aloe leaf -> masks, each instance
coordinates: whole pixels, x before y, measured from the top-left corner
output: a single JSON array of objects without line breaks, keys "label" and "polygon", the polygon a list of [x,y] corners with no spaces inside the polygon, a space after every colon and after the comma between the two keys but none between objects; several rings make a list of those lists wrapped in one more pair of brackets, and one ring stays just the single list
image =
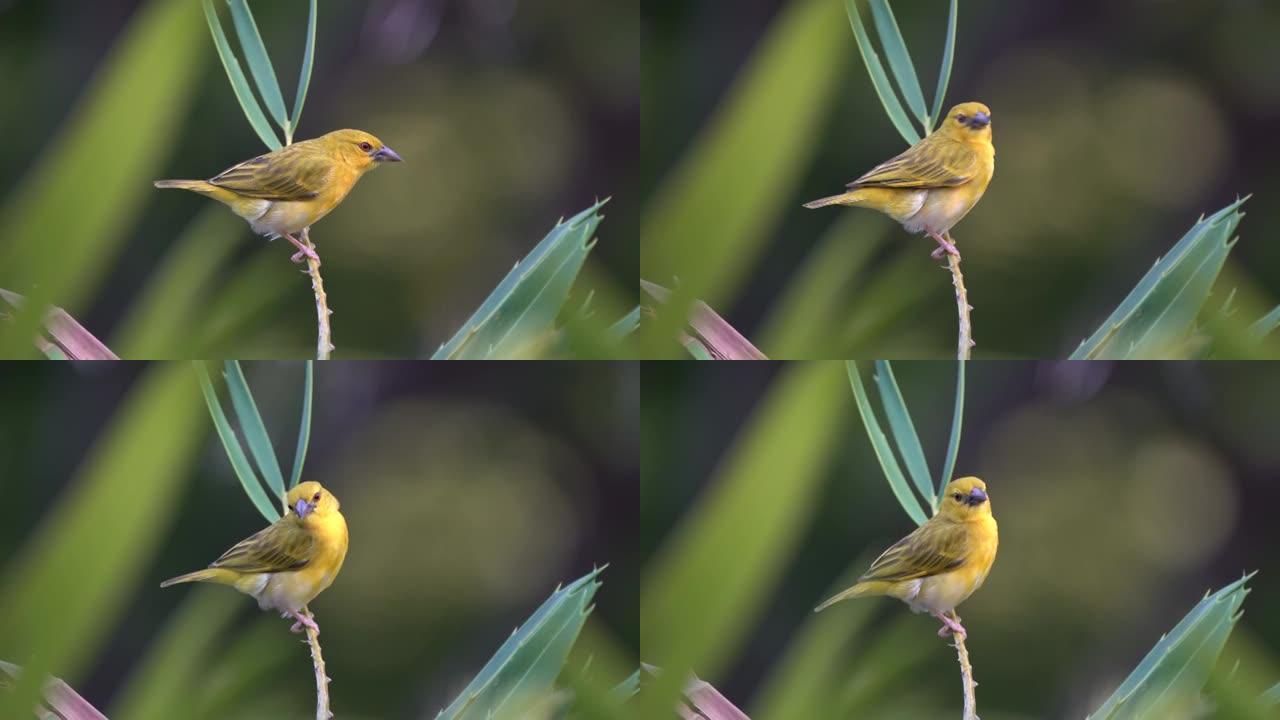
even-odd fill
[{"label": "aloe leaf", "polygon": [[930,119],[918,78],[904,39],[887,0],[870,0],[870,6],[875,26],[891,70],[908,105],[918,118],[926,134],[931,127]]},{"label": "aloe leaf", "polygon": [[1109,698],[1086,720],[1115,720],[1150,717],[1166,717],[1171,712],[1196,699],[1220,653],[1232,628],[1240,616],[1239,610],[1249,590],[1245,586],[1252,573],[1203,599],[1166,635],[1160,640]]},{"label": "aloe leaf", "polygon": [[1254,339],[1260,340],[1268,335],[1280,326],[1280,306],[1277,306],[1249,327],[1248,332],[1249,336]]},{"label": "aloe leaf", "polygon": [[921,139],[898,99],[867,33],[856,5],[856,0],[845,0],[845,6],[855,37],[858,48],[870,75],[873,86],[890,120],[908,144],[913,145]]},{"label": "aloe leaf", "polygon": [[298,126],[312,74],[314,58],[317,21],[318,0],[311,0],[309,9],[307,37],[292,115],[289,120],[286,139],[291,141],[294,132]]},{"label": "aloe leaf", "polygon": [[196,371],[209,412],[232,467],[251,501],[268,522],[273,522],[281,517],[280,512],[268,497],[232,429],[218,399],[206,367],[201,361],[194,361]]},{"label": "aloe leaf", "polygon": [[641,314],[641,306],[637,305],[624,316],[604,330],[604,337],[607,342],[616,344],[622,342],[636,331],[639,326]]},{"label": "aloe leaf", "polygon": [[966,361],[962,359],[957,361],[957,371],[956,392],[952,423],[946,456],[942,473],[939,479],[938,490],[938,497],[942,496],[946,486],[951,480],[954,473],[961,435],[965,397]]},{"label": "aloe leaf", "polygon": [[1227,241],[1243,215],[1237,211],[1246,197],[1197,222],[1164,257],[1158,260],[1101,326],[1075,350],[1070,359],[1135,359],[1160,350],[1188,328],[1194,315],[1187,319],[1187,308],[1200,308],[1207,299],[1209,289],[1221,266],[1221,260],[1232,245]]},{"label": "aloe leaf", "polygon": [[251,126],[268,148],[274,150],[281,148],[283,144],[263,112],[226,37],[211,0],[203,0],[204,12],[220,59],[227,74],[234,93]]},{"label": "aloe leaf", "polygon": [[685,701],[688,707],[679,709],[683,716],[692,720],[751,720],[748,716],[737,707],[713,686],[695,676],[687,684],[684,691]]},{"label": "aloe leaf", "polygon": [[[51,359],[90,360],[115,360],[119,359],[110,349],[67,313],[57,306],[49,306],[44,319],[44,329],[52,342],[39,341],[42,351]],[[0,288],[0,299],[6,303],[16,311],[24,305],[25,299],[22,295]]]},{"label": "aloe leaf", "polygon": [[303,405],[295,456],[288,488],[294,488],[300,481],[309,444],[312,416],[312,403],[314,379],[313,361],[307,360],[305,366],[305,375],[303,401]]},{"label": "aloe leaf", "polygon": [[641,671],[638,669],[629,676],[611,689],[610,694],[614,697],[620,699],[628,699],[638,694],[640,690]]},{"label": "aloe leaf", "polygon": [[[704,302],[696,300],[690,306],[688,324],[693,336],[682,333],[681,342],[697,360],[768,360],[763,353]],[[669,289],[651,282],[641,279],[641,288],[654,299],[664,303],[673,295]]]},{"label": "aloe leaf", "polygon": [[[46,680],[43,690],[42,710],[46,707],[52,714],[47,716],[53,718],[66,718],[70,720],[108,720],[105,716],[60,678],[52,677]],[[17,681],[22,673],[22,668],[11,663],[0,661],[0,688]],[[40,716],[46,716],[41,711]]]},{"label": "aloe leaf", "polygon": [[874,451],[893,493],[912,520],[921,526],[928,518],[918,500],[913,494],[901,470],[890,446],[887,438],[882,430],[871,406],[854,361],[846,361],[846,368],[860,415]]},{"label": "aloe leaf", "polygon": [[236,29],[238,40],[258,90],[268,110],[280,126],[288,133],[289,129],[289,120],[285,113],[285,105],[275,72],[251,11],[246,0],[228,0],[234,25]]},{"label": "aloe leaf", "polygon": [[875,377],[889,424],[900,455],[914,484],[922,497],[927,500],[932,511],[937,510],[937,500],[933,491],[933,481],[918,434],[915,429],[904,399],[894,376],[891,365],[888,361],[876,361],[876,370]]},{"label": "aloe leaf", "polygon": [[1271,705],[1280,705],[1280,683],[1277,683],[1262,694],[1260,698],[1263,703]]},{"label": "aloe leaf", "polygon": [[226,383],[239,424],[251,454],[269,488],[281,503],[285,495],[283,478],[273,446],[244,375],[238,361],[233,360],[224,362]]},{"label": "aloe leaf", "polygon": [[591,601],[601,584],[596,580],[604,568],[600,568],[555,591],[507,640],[452,703],[437,715],[437,720],[486,720],[490,718],[518,718],[523,710],[522,704],[537,700],[550,691],[566,660],[570,649],[591,610]]},{"label": "aloe leaf", "polygon": [[944,48],[935,96],[930,116],[932,123],[926,130],[931,132],[939,122],[953,64],[958,18],[958,0],[951,0],[948,19],[947,38]]},{"label": "aloe leaf", "polygon": [[544,342],[554,329],[554,322],[567,299],[574,280],[594,243],[592,239],[602,218],[598,212],[605,200],[560,223],[522,260],[506,276],[456,334],[433,354],[432,359],[487,359],[536,356],[538,344]]}]

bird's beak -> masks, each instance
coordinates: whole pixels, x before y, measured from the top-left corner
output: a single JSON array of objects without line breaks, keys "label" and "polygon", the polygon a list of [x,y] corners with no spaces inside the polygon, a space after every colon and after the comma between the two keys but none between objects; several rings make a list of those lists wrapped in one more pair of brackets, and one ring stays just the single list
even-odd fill
[{"label": "bird's beak", "polygon": [[304,519],[315,509],[314,505],[310,503],[305,499],[299,499],[295,504],[293,509],[300,518]]},{"label": "bird's beak", "polygon": [[974,487],[970,492],[968,496],[967,504],[971,506],[976,506],[988,500],[988,497],[986,492],[980,488]]},{"label": "bird's beak", "polygon": [[968,126],[972,129],[980,129],[989,125],[991,121],[990,117],[987,113],[981,112],[977,112],[969,119]]},{"label": "bird's beak", "polygon": [[378,162],[401,162],[402,158],[397,153],[387,146],[383,146],[372,155],[373,159]]}]

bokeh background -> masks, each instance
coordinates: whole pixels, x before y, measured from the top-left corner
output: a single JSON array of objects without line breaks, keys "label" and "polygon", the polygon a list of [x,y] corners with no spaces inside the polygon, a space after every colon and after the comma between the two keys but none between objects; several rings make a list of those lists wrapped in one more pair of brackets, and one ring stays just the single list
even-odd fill
[{"label": "bokeh background", "polygon": [[[638,644],[637,507],[638,368],[620,363],[423,364],[347,362],[316,366],[313,430],[303,478],[319,480],[340,498],[353,543],[336,583],[314,602],[331,684],[332,707],[340,718],[434,717],[460,691],[516,627],[556,588],[608,562],[592,613],[569,662],[579,670],[593,657],[589,678],[609,687],[633,672]],[[110,717],[253,718],[314,716],[312,664],[287,622],[226,587],[191,585],[161,591],[159,581],[206,565],[228,547],[265,525],[237,481],[203,404],[193,368],[187,365],[11,363],[0,366],[0,559],[0,659],[23,664],[10,643],[41,643],[51,632],[40,623],[74,624],[66,605],[94,601],[92,626],[73,642],[72,658],[55,670]],[[302,383],[299,363],[244,363],[246,374],[283,464],[293,457]],[[50,566],[50,546],[65,541],[81,562],[92,563],[121,536],[141,532],[126,567],[105,579],[85,570],[82,582],[55,587],[31,604],[24,593],[63,570]],[[103,482],[126,490],[93,500],[83,517],[70,510]],[[76,527],[117,523],[110,533],[75,539]],[[151,428],[129,434],[139,412],[152,415]],[[157,507],[140,517],[130,514],[149,502]]]},{"label": "bokeh background", "polygon": [[[1000,554],[986,585],[961,607],[976,679],[979,714],[984,718],[1079,718],[1098,707],[1155,643],[1205,595],[1257,569],[1239,621],[1209,684],[1211,698],[1252,697],[1280,681],[1280,532],[1272,516],[1280,498],[1280,449],[1274,444],[1280,368],[1261,363],[970,362],[963,429],[955,476],[978,475],[987,481],[1001,534]],[[843,362],[762,364],[646,363],[643,369],[641,531],[643,553],[642,660],[657,663],[652,647],[674,648],[689,633],[698,638],[696,671],[757,720],[808,717],[942,718],[958,716],[961,698],[955,652],[935,634],[937,623],[890,599],[856,599],[814,615],[817,603],[852,583],[878,553],[915,527],[890,491],[859,419]],[[940,468],[950,429],[956,373],[955,363],[922,361],[892,363],[933,472]],[[675,567],[704,569],[696,583]],[[1203,717],[1271,717],[1220,712]]]},{"label": "bokeh background", "polygon": [[[1208,306],[1215,312],[1234,288],[1237,322],[1250,323],[1280,302],[1280,247],[1268,240],[1280,220],[1280,184],[1274,128],[1280,117],[1279,49],[1267,39],[1280,30],[1280,6],[1265,1],[1050,0],[1020,3],[968,0],[960,5],[954,66],[944,108],[971,98],[992,107],[997,173],[983,200],[953,232],[962,250],[979,356],[1065,357],[1102,322],[1146,271],[1198,219],[1251,192],[1239,237]],[[845,209],[804,210],[801,203],[841,191],[845,183],[905,148],[873,90],[841,0],[651,0],[644,5],[641,171],[645,201],[641,269],[645,278],[668,286],[676,276],[772,358],[939,357],[953,353],[956,320],[949,275],[929,258],[930,243],[873,212]],[[893,4],[928,102],[932,100],[945,35],[948,1]],[[672,343],[664,340],[650,354],[672,354]],[[870,34],[876,33],[865,3],[859,3]]]},{"label": "bokeh background", "polygon": [[[370,130],[399,152],[406,162],[367,176],[342,206],[314,229],[331,303],[338,357],[427,356],[454,333],[505,275],[556,223],[611,195],[598,239],[569,303],[577,308],[591,291],[596,313],[612,322],[635,305],[637,265],[638,20],[635,5],[574,0],[550,3],[521,0],[325,0],[320,3],[315,66],[297,138],[304,139],[346,126]],[[311,289],[280,243],[268,244],[225,208],[195,195],[154,190],[153,178],[203,178],[265,151],[233,95],[198,2],[0,0],[0,78],[8,97],[0,106],[0,133],[15,140],[0,147],[0,236],[0,287],[26,294],[40,279],[12,274],[50,258],[69,264],[91,257],[54,299],[122,356],[136,358],[309,357],[316,327]],[[309,2],[251,3],[290,107],[300,68]],[[133,58],[132,70],[107,88],[101,86],[121,58]],[[68,145],[67,138],[96,122],[92,142]],[[105,166],[127,182],[91,183]],[[224,30],[237,42],[224,3],[220,2]],[[40,207],[35,224],[18,222],[31,207]],[[93,215],[91,226],[79,227],[75,218]],[[98,212],[88,194],[110,207]]]}]

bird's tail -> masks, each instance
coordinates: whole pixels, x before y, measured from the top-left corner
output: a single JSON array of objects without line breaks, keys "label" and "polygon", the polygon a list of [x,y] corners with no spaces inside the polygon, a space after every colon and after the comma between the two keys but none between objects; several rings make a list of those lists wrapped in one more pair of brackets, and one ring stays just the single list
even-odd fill
[{"label": "bird's tail", "polygon": [[156,188],[172,188],[188,190],[204,193],[211,192],[217,187],[203,180],[195,180],[168,179],[153,182]]},{"label": "bird's tail", "polygon": [[837,195],[826,197],[804,204],[804,208],[813,209],[834,205],[858,205],[863,199],[860,189]]},{"label": "bird's tail", "polygon": [[823,602],[815,608],[814,612],[819,612],[834,604],[844,600],[873,595],[880,595],[884,594],[884,582],[861,582],[835,595]]},{"label": "bird's tail", "polygon": [[229,584],[234,580],[227,571],[219,568],[207,568],[174,577],[162,582],[159,587],[165,588],[172,585],[189,582],[208,581],[225,584]]}]

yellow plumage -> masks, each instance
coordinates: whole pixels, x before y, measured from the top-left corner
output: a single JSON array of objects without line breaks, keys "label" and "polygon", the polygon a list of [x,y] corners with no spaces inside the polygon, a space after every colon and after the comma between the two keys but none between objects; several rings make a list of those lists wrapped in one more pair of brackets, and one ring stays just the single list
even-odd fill
[{"label": "yellow plumage", "polygon": [[847,192],[806,203],[805,208],[818,208],[833,205],[870,208],[886,214],[912,233],[924,233],[939,243],[935,256],[944,251],[958,255],[948,231],[973,208],[983,195],[994,174],[994,152],[989,109],[981,103],[969,102],[955,106],[942,121],[937,129],[901,154],[879,165],[847,185]]},{"label": "yellow plumage", "polygon": [[322,218],[339,205],[362,176],[382,162],[399,162],[401,157],[368,132],[347,129],[335,131],[314,139],[298,142],[238,164],[207,180],[161,180],[154,183],[156,187],[184,189],[210,197],[229,206],[236,214],[245,219],[256,233],[272,237],[285,237],[300,249],[293,259],[297,262],[304,255],[315,257],[314,252],[295,236]]},{"label": "yellow plumage", "polygon": [[213,582],[230,586],[257,599],[261,609],[275,609],[295,619],[299,624],[314,627],[314,622],[300,611],[332,583],[341,569],[348,547],[348,530],[337,499],[317,482],[304,482],[293,488],[287,495],[288,512],[273,524],[233,546],[207,568],[175,577],[161,583],[161,587],[193,581]]},{"label": "yellow plumage", "polygon": [[839,601],[852,598],[879,595],[894,597],[908,604],[914,612],[928,612],[945,624],[940,634],[949,632],[966,633],[953,610],[983,584],[995,560],[998,544],[998,530],[983,481],[974,476],[955,479],[947,485],[938,512],[921,526],[885,551],[852,587],[823,602],[814,611],[820,611]]}]

